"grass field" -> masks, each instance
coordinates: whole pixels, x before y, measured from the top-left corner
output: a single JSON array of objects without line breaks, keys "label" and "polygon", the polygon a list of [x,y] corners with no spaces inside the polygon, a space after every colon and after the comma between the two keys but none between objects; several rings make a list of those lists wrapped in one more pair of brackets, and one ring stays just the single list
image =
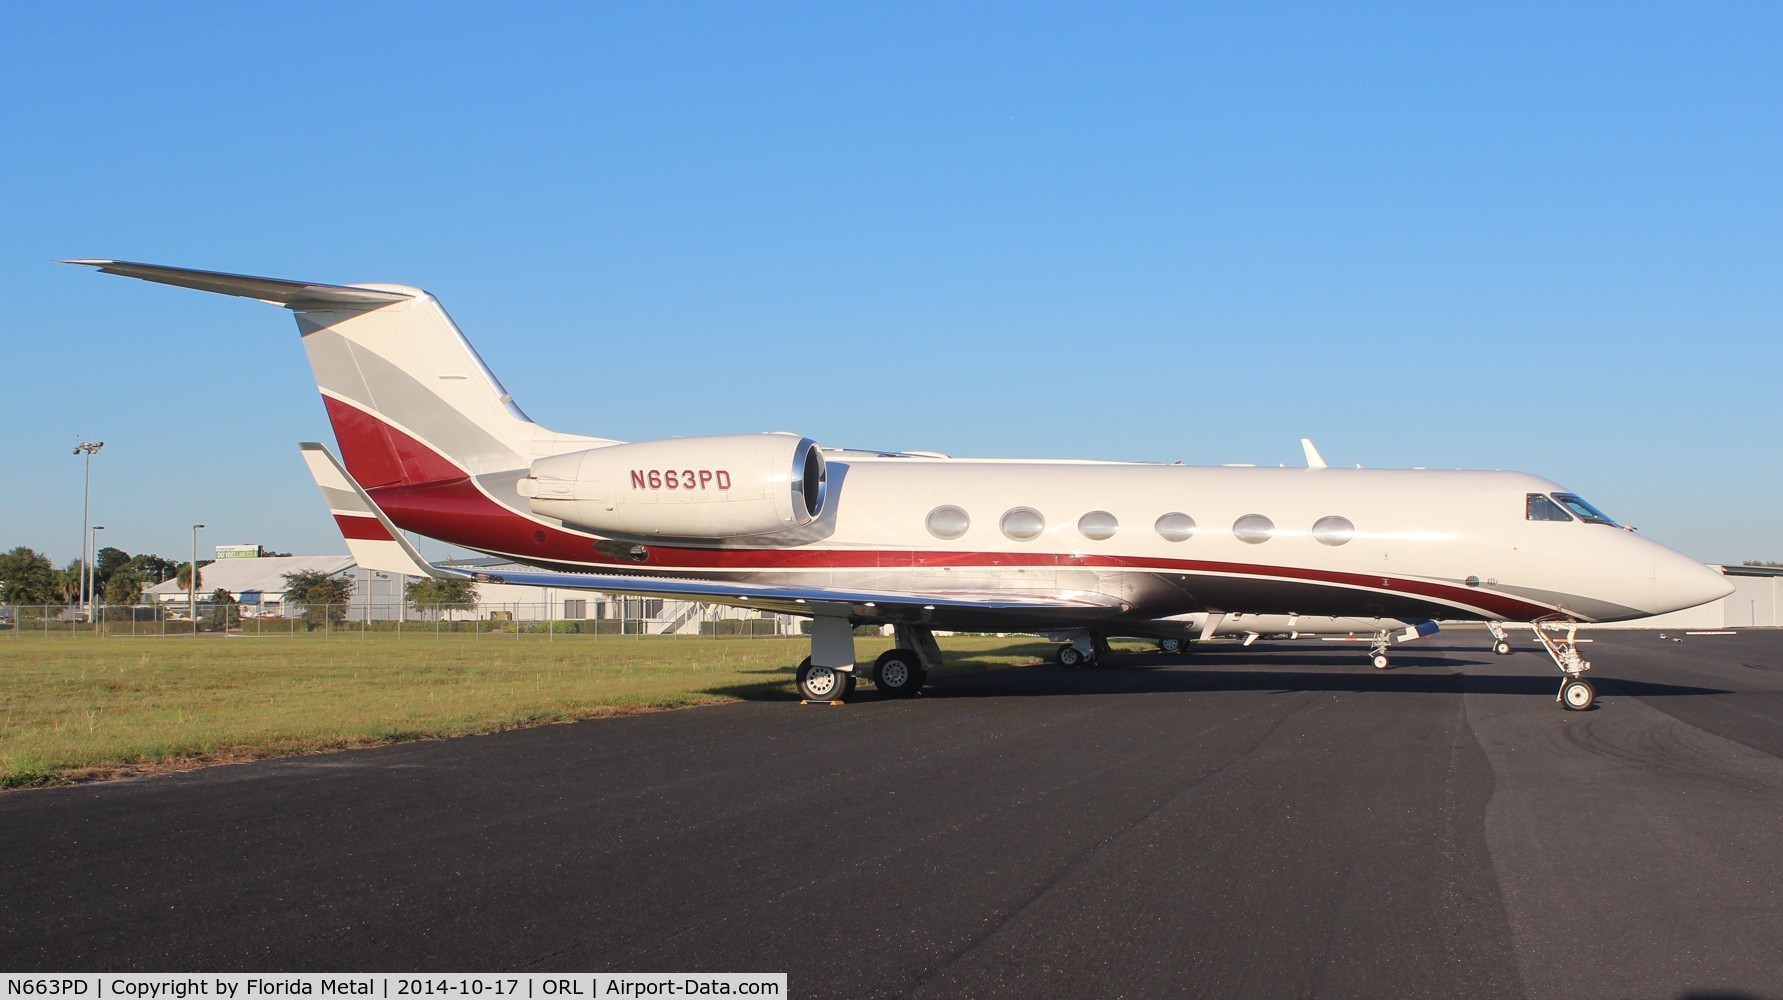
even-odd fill
[{"label": "grass field", "polygon": [[[0,788],[16,788],[427,738],[491,732],[524,726],[754,698],[792,698],[793,666],[809,652],[806,640],[791,638],[698,639],[675,637],[577,638],[501,644],[462,637],[383,639],[348,634],[333,639],[208,637],[86,639],[10,635],[0,645]],[[943,637],[947,673],[1034,662],[1049,654],[1050,645],[1031,638]],[[856,653],[867,664],[890,644],[887,639],[861,638]]]}]

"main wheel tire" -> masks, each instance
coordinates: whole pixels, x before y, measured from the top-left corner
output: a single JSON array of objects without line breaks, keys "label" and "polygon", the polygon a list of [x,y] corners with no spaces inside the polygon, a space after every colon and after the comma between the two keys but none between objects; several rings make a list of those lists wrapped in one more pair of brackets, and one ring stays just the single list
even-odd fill
[{"label": "main wheel tire", "polygon": [[1562,687],[1560,701],[1568,711],[1585,711],[1593,706],[1595,698],[1594,687],[1587,681],[1575,678],[1567,681]]},{"label": "main wheel tire", "polygon": [[1508,642],[1504,640],[1497,640],[1493,647],[1493,652],[1497,655],[1508,655],[1512,652],[1512,648]]},{"label": "main wheel tire", "polygon": [[799,666],[796,677],[799,694],[804,700],[825,702],[843,700],[847,697],[851,674],[831,667],[815,666],[807,657]]},{"label": "main wheel tire", "polygon": [[877,689],[890,696],[903,698],[914,697],[920,690],[927,678],[916,652],[906,649],[893,649],[881,654],[875,662],[872,676]]},{"label": "main wheel tire", "polygon": [[1083,652],[1074,645],[1068,644],[1061,647],[1056,655],[1056,659],[1060,665],[1068,669],[1074,669],[1083,665],[1087,659]]},{"label": "main wheel tire", "polygon": [[1159,641],[1159,651],[1165,654],[1173,655],[1181,652],[1183,647],[1183,640],[1175,638],[1167,638]]},{"label": "main wheel tire", "polygon": [[1384,654],[1377,654],[1372,657],[1372,662],[1375,669],[1385,670],[1389,668],[1389,658]]}]

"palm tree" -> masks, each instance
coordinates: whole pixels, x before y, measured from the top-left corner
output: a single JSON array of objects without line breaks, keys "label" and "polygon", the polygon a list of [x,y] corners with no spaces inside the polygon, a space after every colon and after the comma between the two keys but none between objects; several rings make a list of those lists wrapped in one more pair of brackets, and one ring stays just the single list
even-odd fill
[{"label": "palm tree", "polygon": [[73,604],[81,594],[83,567],[78,560],[70,563],[67,567],[54,571],[52,585],[54,592],[63,604]]}]

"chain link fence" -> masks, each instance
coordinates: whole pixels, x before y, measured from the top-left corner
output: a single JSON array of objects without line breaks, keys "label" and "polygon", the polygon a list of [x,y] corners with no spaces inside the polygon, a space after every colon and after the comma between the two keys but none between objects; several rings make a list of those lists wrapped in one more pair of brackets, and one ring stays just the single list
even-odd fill
[{"label": "chain link fence", "polygon": [[617,638],[638,636],[721,637],[770,637],[804,635],[808,622],[796,616],[755,614],[722,605],[652,600],[622,601],[602,605],[612,616],[567,617],[565,611],[581,611],[588,601],[484,603],[472,608],[448,605],[418,606],[357,601],[325,606],[285,605],[274,613],[249,605],[199,603],[194,616],[185,602],[129,606],[102,605],[89,610],[79,606],[0,606],[0,641],[30,635],[88,638],[212,635],[411,638],[457,636],[472,639],[540,640]]}]

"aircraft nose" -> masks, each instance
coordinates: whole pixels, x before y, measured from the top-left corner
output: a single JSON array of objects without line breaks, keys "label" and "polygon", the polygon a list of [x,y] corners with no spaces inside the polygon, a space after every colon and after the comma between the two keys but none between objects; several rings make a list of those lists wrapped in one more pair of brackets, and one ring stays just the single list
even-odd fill
[{"label": "aircraft nose", "polygon": [[1680,553],[1667,549],[1657,554],[1654,577],[1656,613],[1664,613],[1692,608],[1724,597],[1734,592],[1735,586],[1717,570]]}]

